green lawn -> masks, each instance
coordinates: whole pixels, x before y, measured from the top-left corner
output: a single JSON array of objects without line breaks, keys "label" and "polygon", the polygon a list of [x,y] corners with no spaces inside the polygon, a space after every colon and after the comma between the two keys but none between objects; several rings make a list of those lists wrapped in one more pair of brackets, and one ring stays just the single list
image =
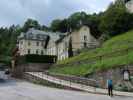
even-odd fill
[{"label": "green lawn", "polygon": [[[57,63],[57,66],[61,64],[65,65],[62,67],[55,67],[50,69],[50,72],[65,74],[81,76],[83,76],[89,73],[96,72],[94,71],[109,69],[109,68],[116,67],[120,65],[124,65],[126,64],[133,63],[133,53],[132,49],[128,54],[129,55],[124,55],[124,54],[120,52],[122,54],[118,56],[114,56],[106,58],[104,59],[103,57],[102,61],[97,60],[95,64],[82,64],[69,66],[67,64],[79,61],[89,60],[88,61],[93,57],[97,57],[97,56],[109,53],[113,51],[119,50],[123,50],[130,47],[133,47],[133,31],[130,31],[126,33],[113,38],[107,41],[103,44],[101,48],[98,48],[94,50],[89,51],[82,53],[79,55],[74,57]],[[116,54],[111,54],[114,55]]]}]

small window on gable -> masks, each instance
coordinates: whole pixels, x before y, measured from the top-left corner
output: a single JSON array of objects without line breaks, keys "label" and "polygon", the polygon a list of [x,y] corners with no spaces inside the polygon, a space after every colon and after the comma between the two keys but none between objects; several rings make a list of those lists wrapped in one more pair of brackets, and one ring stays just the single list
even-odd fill
[{"label": "small window on gable", "polygon": [[84,30],[86,31],[87,29],[85,26]]},{"label": "small window on gable", "polygon": [[87,41],[87,36],[84,36],[84,41]]}]

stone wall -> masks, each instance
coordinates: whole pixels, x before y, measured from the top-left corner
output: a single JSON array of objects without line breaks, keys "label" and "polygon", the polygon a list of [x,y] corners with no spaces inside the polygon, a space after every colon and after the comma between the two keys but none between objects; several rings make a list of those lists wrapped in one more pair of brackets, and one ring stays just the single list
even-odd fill
[{"label": "stone wall", "polygon": [[[107,88],[107,80],[111,78],[113,80],[114,86],[120,83],[124,83],[123,74],[123,72],[126,67],[125,65],[125,67],[121,66],[121,67],[113,69],[107,70],[101,72],[97,72],[86,76],[87,78],[91,78],[98,81],[96,82],[100,84],[98,85],[103,88]],[[130,72],[130,73],[133,77],[133,66],[129,66],[128,68]]]},{"label": "stone wall", "polygon": [[[119,67],[103,71],[94,73],[93,74],[89,74],[84,77],[86,78],[82,77],[79,77],[67,75],[52,73],[44,73],[49,75],[55,77],[57,77],[57,78],[69,81],[76,83],[87,85],[97,87],[103,88],[107,88],[107,81],[108,79],[112,79],[113,80],[114,88],[115,90],[124,91],[133,91],[133,79],[132,81],[130,80],[131,81],[126,81],[122,78],[125,78],[123,77],[124,75],[123,73],[126,68],[127,70],[127,66],[119,66]],[[130,75],[133,76],[133,67],[131,64],[129,67],[128,65],[128,70],[130,71]]]},{"label": "stone wall", "polygon": [[52,64],[46,63],[28,63],[24,64],[20,64],[14,67],[14,69],[12,71],[14,77],[16,77],[21,78],[23,74],[23,72],[41,72],[48,69],[48,67],[49,69],[51,65],[52,67]]},{"label": "stone wall", "polygon": [[25,69],[25,71],[36,72],[40,72],[41,70],[41,72],[50,68],[51,65],[52,67],[52,64],[46,63],[28,63],[22,67],[26,68]]}]

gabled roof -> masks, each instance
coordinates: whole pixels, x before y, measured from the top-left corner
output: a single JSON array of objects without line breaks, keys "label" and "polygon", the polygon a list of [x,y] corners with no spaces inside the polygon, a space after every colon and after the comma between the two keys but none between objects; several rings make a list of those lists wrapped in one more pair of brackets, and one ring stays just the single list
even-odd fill
[{"label": "gabled roof", "polygon": [[45,32],[33,29],[32,27],[31,29],[30,29],[25,33],[21,33],[19,37],[17,38],[20,39],[33,40],[43,41],[47,40],[48,36],[49,35],[45,34]]},{"label": "gabled roof", "polygon": [[47,41],[46,42],[45,48],[46,47],[50,39],[51,40],[55,42],[61,38],[61,37],[66,35],[66,33],[61,33],[57,32],[53,33],[54,32],[48,32],[37,30],[33,28],[31,28],[25,33],[21,33],[19,37],[18,35],[18,40],[24,39],[29,40],[43,41]]}]

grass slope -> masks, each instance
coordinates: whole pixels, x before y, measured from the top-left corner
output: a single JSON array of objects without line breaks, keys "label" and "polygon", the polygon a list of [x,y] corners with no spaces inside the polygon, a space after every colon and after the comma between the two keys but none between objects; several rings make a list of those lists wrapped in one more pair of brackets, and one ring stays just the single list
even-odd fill
[{"label": "grass slope", "polygon": [[133,47],[133,31],[129,31],[129,32],[123,34],[115,37],[107,41],[103,44],[101,48],[98,48],[94,50],[89,51],[82,53],[79,55],[69,59],[67,59],[63,61],[57,63],[57,66],[62,64],[65,66],[61,67],[55,67],[50,69],[50,72],[65,74],[81,76],[83,76],[89,73],[95,72],[96,71],[108,69],[114,67],[121,65],[130,64],[128,63],[133,63],[133,50],[131,50],[128,54],[124,55],[123,56],[123,52],[120,52],[120,54],[118,56],[114,54],[114,57],[112,53],[112,57],[104,58],[101,61],[99,60],[96,61],[95,64],[91,64],[83,63],[76,65],[78,64],[72,64],[72,66],[66,64],[69,64],[80,61],[88,61],[92,59],[92,57],[96,57],[101,55],[110,53],[117,50],[122,50],[126,49],[130,47]]}]

